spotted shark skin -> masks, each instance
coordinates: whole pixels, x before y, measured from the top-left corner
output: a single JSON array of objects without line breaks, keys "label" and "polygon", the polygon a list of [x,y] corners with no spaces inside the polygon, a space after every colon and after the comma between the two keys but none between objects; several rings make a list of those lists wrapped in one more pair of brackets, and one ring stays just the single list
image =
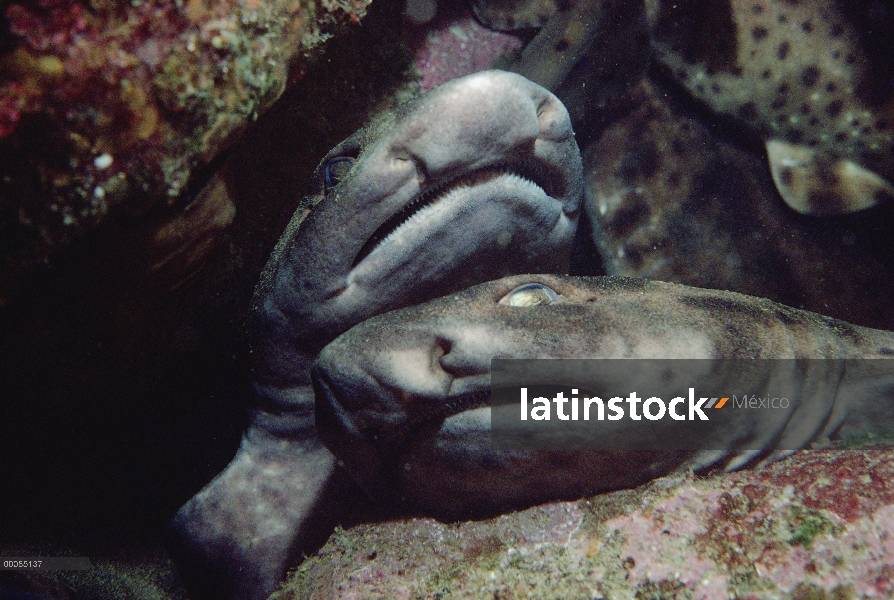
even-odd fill
[{"label": "spotted shark skin", "polygon": [[[726,291],[708,290],[655,281],[610,277],[589,278],[524,274],[486,283],[445,298],[371,318],[334,340],[319,356],[313,370],[318,400],[318,421],[324,441],[372,495],[404,499],[442,519],[491,514],[547,501],[569,499],[630,487],[683,468],[703,469],[720,464],[731,470],[762,460],[774,460],[786,454],[774,448],[792,450],[816,439],[857,434],[894,421],[894,333],[857,326],[763,299]],[[506,451],[493,449],[490,437],[490,406],[457,408],[451,399],[489,389],[491,358],[775,358],[866,359],[854,361],[817,361],[799,381],[801,386],[820,377],[838,384],[833,398],[810,396],[810,408],[792,415],[782,431],[762,431],[763,421],[736,427],[754,427],[748,431],[722,431],[720,440],[755,439],[764,444],[762,451],[729,449],[714,451]],[[552,289],[553,301],[512,306],[511,296],[533,284]],[[398,446],[388,444],[394,430],[406,430]],[[647,421],[629,421],[631,428],[650,426]]]},{"label": "spotted shark skin", "polygon": [[484,26],[497,31],[538,31],[508,69],[545,87],[558,96],[569,111],[576,131],[586,137],[609,121],[612,116],[624,111],[629,103],[629,91],[645,74],[650,58],[649,34],[643,1],[559,0],[472,0],[472,11]]},{"label": "spotted shark skin", "polygon": [[[639,37],[633,46],[622,41],[636,39],[636,10],[644,8],[655,64],[702,106],[724,119],[732,121],[763,142],[774,182],[782,199],[798,213],[822,216],[851,213],[894,200],[894,69],[894,54],[889,50],[894,19],[878,21],[872,13],[891,11],[890,6],[862,2],[844,3],[833,0],[626,0],[611,2],[584,0],[554,4],[547,2],[502,2],[478,0],[476,11],[483,23],[498,30],[518,26],[542,28],[513,69],[557,92],[574,114],[587,105],[585,91],[591,96],[590,109],[598,112],[606,100],[600,70],[575,73],[590,82],[564,82],[577,94],[557,90],[578,62],[612,64],[631,81],[640,71],[630,57],[645,54],[646,36]],[[621,21],[607,18],[612,12],[622,15]],[[610,90],[615,97],[625,89]]]},{"label": "spotted shark skin", "polygon": [[686,99],[651,81],[644,81],[631,104],[632,111],[612,123],[595,142],[581,144],[588,184],[586,208],[607,275],[656,279],[693,286],[729,290],[769,299],[861,325],[886,330],[894,329],[894,318],[889,299],[894,292],[894,257],[889,240],[893,205],[878,206],[874,210],[831,218],[805,218],[781,202],[759,147],[744,147],[737,138],[714,128],[715,122],[693,113]]},{"label": "spotted shark skin", "polygon": [[894,91],[891,86],[894,70],[873,48],[879,41],[869,39],[840,3],[830,0],[647,0],[646,5],[657,62],[696,99],[715,113],[739,123],[764,141],[774,182],[784,201],[798,212],[820,216],[858,211],[894,199]]},{"label": "spotted shark skin", "polygon": [[266,599],[301,556],[323,542],[356,492],[316,433],[310,366],[318,352],[339,334],[375,314],[439,297],[495,277],[524,272],[563,272],[567,270],[583,192],[582,165],[567,111],[554,95],[519,75],[490,70],[454,80],[378,118],[331,151],[321,162],[311,183],[310,211],[297,212],[277,245],[257,287],[248,324],[254,367],[250,425],[231,464],[178,512],[173,522],[178,560],[194,590],[207,598]]},{"label": "spotted shark skin", "polygon": [[627,110],[630,90],[645,74],[650,58],[648,24],[642,2],[602,2],[593,0],[559,3],[554,14],[527,45],[510,69],[549,89],[561,99],[569,111],[576,131],[586,138],[602,127],[614,116]]}]

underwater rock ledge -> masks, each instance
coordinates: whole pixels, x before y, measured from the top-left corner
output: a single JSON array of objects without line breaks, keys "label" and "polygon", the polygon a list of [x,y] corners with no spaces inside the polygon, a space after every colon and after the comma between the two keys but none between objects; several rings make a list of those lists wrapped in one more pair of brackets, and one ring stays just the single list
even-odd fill
[{"label": "underwater rock ledge", "polygon": [[894,595],[894,452],[878,450],[809,450],[763,469],[701,477],[686,476],[661,478],[635,490],[613,493],[573,502],[551,503],[483,521],[448,524],[418,518],[363,525],[336,532],[324,547],[295,570],[273,600],[342,598],[728,598],[880,598]]},{"label": "underwater rock ledge", "polygon": [[109,0],[27,0],[4,5],[6,22],[0,17],[0,29],[10,29],[0,46],[0,277],[47,260],[51,253],[100,225],[112,211],[142,218],[184,200],[206,166],[232,142],[234,135],[280,97],[290,80],[300,79],[306,61],[338,25],[359,21],[371,0],[207,0],[114,2]]}]

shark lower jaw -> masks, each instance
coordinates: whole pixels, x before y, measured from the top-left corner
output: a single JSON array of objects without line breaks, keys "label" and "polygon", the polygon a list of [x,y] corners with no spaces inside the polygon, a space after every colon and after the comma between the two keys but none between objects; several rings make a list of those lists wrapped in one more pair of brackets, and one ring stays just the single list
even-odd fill
[{"label": "shark lower jaw", "polygon": [[382,225],[364,245],[342,285],[329,295],[329,299],[342,303],[372,302],[378,312],[439,297],[478,283],[517,273],[532,272],[549,272],[564,268],[562,257],[567,254],[574,235],[577,213],[566,214],[564,203],[534,181],[510,171],[489,168],[477,171],[430,199],[408,203],[414,210],[400,211]]},{"label": "shark lower jaw", "polygon": [[428,403],[424,409],[417,411],[407,425],[408,429],[416,429],[422,427],[440,427],[444,421],[471,411],[475,411],[490,406],[491,397],[490,388],[482,388],[446,397],[436,403]]},{"label": "shark lower jaw", "polygon": [[414,223],[424,219],[432,212],[436,212],[440,204],[447,200],[474,193],[474,188],[484,186],[490,182],[505,177],[512,181],[513,186],[526,193],[531,193],[537,190],[544,196],[554,200],[564,195],[567,186],[561,177],[547,162],[529,159],[513,162],[504,161],[462,173],[456,176],[448,177],[428,186],[390,216],[372,233],[359,250],[351,265],[354,269],[369,256],[399,236],[404,228],[411,227]]},{"label": "shark lower jaw", "polygon": [[368,414],[362,419],[363,425],[358,427],[330,387],[323,402],[329,415],[339,415],[338,421],[330,421],[328,425],[337,427],[356,436],[361,436],[365,442],[370,443],[398,447],[403,439],[410,437],[420,428],[439,427],[445,420],[490,406],[490,389],[483,389],[438,399],[427,398],[414,401],[416,405],[409,407],[408,412],[391,416],[384,412],[379,419],[371,419]]},{"label": "shark lower jaw", "polygon": [[417,427],[437,426],[442,421],[461,413],[490,405],[490,358],[486,354],[474,359],[466,353],[454,361],[445,356],[453,351],[451,338],[411,327],[404,330],[388,328],[389,336],[401,340],[396,344],[389,344],[377,335],[378,328],[374,320],[358,327],[358,335],[349,332],[333,342],[321,352],[313,368],[313,379],[318,405],[326,405],[328,414],[339,418],[329,422],[369,443],[387,443],[392,439],[399,440]]}]

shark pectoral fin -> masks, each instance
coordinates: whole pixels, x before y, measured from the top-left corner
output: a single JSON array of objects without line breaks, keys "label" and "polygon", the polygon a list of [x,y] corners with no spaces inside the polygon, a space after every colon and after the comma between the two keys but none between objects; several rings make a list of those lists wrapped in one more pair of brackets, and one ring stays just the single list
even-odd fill
[{"label": "shark pectoral fin", "polygon": [[894,200],[894,186],[879,175],[847,159],[842,159],[825,155],[805,146],[793,144],[779,140],[769,140],[765,144],[774,183],[784,201],[797,212],[817,216],[825,216],[852,213],[872,207],[886,200]]},{"label": "shark pectoral fin", "polygon": [[794,454],[795,450],[786,451],[778,450],[767,451],[754,449],[737,451],[727,450],[703,450],[698,452],[684,464],[683,468],[697,472],[701,472],[720,467],[726,472],[732,472],[753,466],[761,467],[784,459]]},{"label": "shark pectoral fin", "polygon": [[178,511],[172,522],[174,536],[171,549],[184,571],[188,586],[196,590],[204,590],[210,596],[232,600],[263,600],[278,588],[288,569],[298,563],[302,554],[311,553],[321,546],[355,493],[356,488],[343,472],[336,468],[336,460],[318,439],[292,440],[267,434],[256,428],[250,428],[232,462],[211,482]]},{"label": "shark pectoral fin", "polygon": [[763,450],[743,450],[730,455],[729,459],[724,468],[725,471],[730,472],[740,470],[751,464],[753,464],[755,460],[763,454]]},{"label": "shark pectoral fin", "polygon": [[725,463],[728,459],[730,455],[730,450],[698,450],[676,469],[676,473],[683,473],[687,471],[698,472],[703,472],[709,470]]}]

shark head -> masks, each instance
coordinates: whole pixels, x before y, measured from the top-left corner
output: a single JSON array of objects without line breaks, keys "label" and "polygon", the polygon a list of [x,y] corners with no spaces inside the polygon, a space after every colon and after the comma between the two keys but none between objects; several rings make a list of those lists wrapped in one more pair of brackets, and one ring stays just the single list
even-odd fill
[{"label": "shark head", "polygon": [[308,217],[284,238],[269,269],[269,283],[256,296],[256,321],[262,337],[287,335],[311,356],[342,331],[375,314],[436,298],[487,280],[521,272],[562,272],[566,270],[583,190],[581,161],[566,109],[550,92],[520,76],[491,70],[452,81],[386,115],[333,149],[322,161],[313,180],[316,205]]},{"label": "shark head", "polygon": [[373,495],[407,499],[442,517],[493,512],[531,503],[637,485],[682,462],[686,456],[665,452],[640,453],[562,452],[534,453],[496,450],[491,446],[489,394],[491,360],[495,358],[575,358],[660,357],[672,346],[681,357],[707,357],[717,355],[716,340],[680,315],[669,321],[665,317],[681,308],[675,295],[664,288],[684,288],[656,282],[610,278],[587,279],[546,275],[520,275],[486,283],[435,301],[372,318],[339,337],[321,352],[312,370],[317,401],[317,424],[321,437],[361,485]]}]

